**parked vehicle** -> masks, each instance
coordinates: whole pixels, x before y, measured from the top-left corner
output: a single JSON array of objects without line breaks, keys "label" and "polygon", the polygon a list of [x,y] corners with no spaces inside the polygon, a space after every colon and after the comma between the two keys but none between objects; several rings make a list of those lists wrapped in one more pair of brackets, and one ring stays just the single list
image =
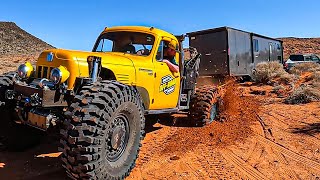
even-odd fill
[{"label": "parked vehicle", "polygon": [[305,63],[319,63],[320,65],[320,59],[317,55],[313,54],[292,54],[294,55],[290,55],[288,60],[284,63],[284,68],[288,71],[293,67],[298,64]]},{"label": "parked vehicle", "polygon": [[199,72],[201,76],[224,76],[228,75],[233,76],[251,76],[254,68],[259,62],[276,61],[282,63],[283,59],[283,50],[282,41],[268,37],[228,27],[221,27],[219,28],[211,29],[187,33],[189,37],[189,43],[191,47],[194,47],[202,54]]}]

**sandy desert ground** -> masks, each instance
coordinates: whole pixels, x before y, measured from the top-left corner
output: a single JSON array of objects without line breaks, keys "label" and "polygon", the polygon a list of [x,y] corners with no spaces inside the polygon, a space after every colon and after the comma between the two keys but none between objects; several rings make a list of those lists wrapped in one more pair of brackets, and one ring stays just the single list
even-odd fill
[{"label": "sandy desert ground", "polygon": [[[251,94],[253,88],[271,89],[267,86],[256,87],[252,85],[244,84],[230,87],[223,102],[223,110],[220,114],[220,119],[224,119],[224,122],[215,122],[204,128],[189,127],[186,115],[182,114],[175,115],[170,119],[148,119],[145,138],[135,167],[127,179],[233,179],[320,179],[320,104],[316,102],[300,105],[289,105],[282,103],[282,99],[268,92],[264,95],[255,95]],[[44,139],[33,147],[22,152],[10,152],[3,145],[0,154],[0,179],[67,179],[66,175],[60,164],[58,148],[58,136],[42,134]],[[0,139],[5,139],[4,135],[6,130],[2,128]]]}]

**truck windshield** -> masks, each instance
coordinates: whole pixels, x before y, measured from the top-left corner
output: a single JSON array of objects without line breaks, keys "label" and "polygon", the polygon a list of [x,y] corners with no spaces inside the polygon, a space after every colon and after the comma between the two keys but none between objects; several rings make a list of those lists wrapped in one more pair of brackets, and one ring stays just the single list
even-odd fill
[{"label": "truck windshield", "polygon": [[292,61],[304,61],[304,56],[302,55],[290,55],[289,59]]},{"label": "truck windshield", "polygon": [[98,40],[93,50],[95,52],[120,52],[134,54],[138,55],[145,56],[149,55],[151,51],[154,44],[155,39],[153,35],[148,34],[144,33],[132,32],[120,31],[116,31],[118,32],[109,32],[101,35]]}]

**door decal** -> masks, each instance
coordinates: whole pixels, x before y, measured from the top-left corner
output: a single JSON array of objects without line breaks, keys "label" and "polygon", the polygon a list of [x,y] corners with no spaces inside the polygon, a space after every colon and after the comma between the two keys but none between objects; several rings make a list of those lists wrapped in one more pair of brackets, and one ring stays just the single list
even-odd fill
[{"label": "door decal", "polygon": [[174,79],[171,75],[167,75],[163,77],[162,77],[161,81],[160,88],[159,87],[160,92],[164,92],[167,95],[172,94],[170,93],[174,92],[176,83],[175,77]]}]

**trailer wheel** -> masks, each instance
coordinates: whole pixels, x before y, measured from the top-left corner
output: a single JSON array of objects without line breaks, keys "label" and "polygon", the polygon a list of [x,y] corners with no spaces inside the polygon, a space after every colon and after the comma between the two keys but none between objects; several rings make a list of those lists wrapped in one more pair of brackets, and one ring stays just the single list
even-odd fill
[{"label": "trailer wheel", "polygon": [[80,92],[76,97],[66,113],[66,119],[64,127],[61,131],[61,146],[59,149],[63,152],[61,157],[63,165],[68,175],[74,179],[123,179],[128,176],[135,164],[144,134],[145,121],[143,108],[141,99],[137,91],[132,87],[127,86],[115,81],[102,81],[89,86],[84,86]]},{"label": "trailer wheel", "polygon": [[198,126],[204,126],[209,124],[213,122],[213,121],[216,117],[218,113],[218,102],[217,104],[218,99],[217,92],[217,88],[214,86],[205,85],[207,86],[202,86],[196,89],[196,90],[195,94],[191,98],[189,114],[189,119],[191,119],[193,125]]}]

